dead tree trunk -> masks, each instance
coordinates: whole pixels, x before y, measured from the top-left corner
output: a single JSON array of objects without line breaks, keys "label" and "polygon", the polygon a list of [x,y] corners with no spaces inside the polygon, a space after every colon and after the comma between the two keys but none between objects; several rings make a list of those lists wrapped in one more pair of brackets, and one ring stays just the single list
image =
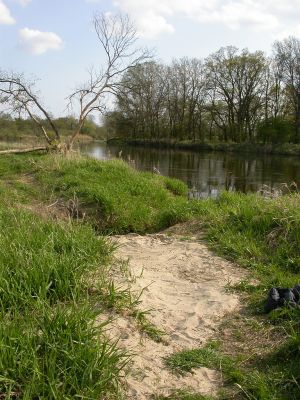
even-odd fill
[{"label": "dead tree trunk", "polygon": [[41,151],[48,151],[48,148],[44,146],[42,147],[36,147],[20,149],[14,149],[2,150],[0,151],[0,155],[10,154],[14,154],[27,153]]}]

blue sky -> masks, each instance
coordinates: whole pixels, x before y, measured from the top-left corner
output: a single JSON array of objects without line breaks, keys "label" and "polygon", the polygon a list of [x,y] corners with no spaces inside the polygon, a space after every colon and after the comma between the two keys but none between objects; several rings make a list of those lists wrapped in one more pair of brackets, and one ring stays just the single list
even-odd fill
[{"label": "blue sky", "polygon": [[100,65],[103,58],[100,46],[92,27],[91,20],[95,12],[126,12],[134,20],[139,32],[141,44],[156,49],[157,59],[167,63],[173,58],[187,56],[204,58],[221,47],[228,45],[234,45],[240,48],[247,47],[251,50],[263,50],[270,54],[272,42],[290,35],[300,36],[300,0],[128,0],[0,0],[0,69],[19,71],[39,78],[38,85],[45,103],[55,115],[64,115],[66,105],[65,98],[78,83],[85,81],[87,69],[93,65]]}]

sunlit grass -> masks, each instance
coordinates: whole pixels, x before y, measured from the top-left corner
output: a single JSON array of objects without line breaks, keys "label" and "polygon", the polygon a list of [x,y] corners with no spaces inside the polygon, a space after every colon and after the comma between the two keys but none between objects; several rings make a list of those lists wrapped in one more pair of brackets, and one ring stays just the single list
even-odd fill
[{"label": "sunlit grass", "polygon": [[102,396],[118,396],[120,372],[126,361],[125,355],[113,344],[104,339],[102,326],[95,328],[94,322],[96,315],[93,305],[94,301],[88,296],[89,276],[95,270],[100,277],[106,273],[106,267],[113,247],[103,239],[96,236],[90,226],[71,223],[57,223],[43,220],[34,214],[1,206],[0,211],[0,388],[1,398],[44,399],[66,399],[81,398],[98,399]]},{"label": "sunlit grass", "polygon": [[[119,160],[101,162],[85,157],[65,157],[49,155],[44,157],[5,157],[0,159],[0,192],[2,206],[0,210],[0,289],[2,328],[0,340],[4,343],[0,356],[1,390],[11,398],[22,395],[26,398],[74,398],[74,392],[94,398],[94,393],[116,392],[120,362],[125,361],[113,345],[103,342],[108,357],[107,370],[100,373],[105,377],[115,371],[115,385],[97,387],[96,381],[99,377],[98,361],[92,357],[94,342],[91,338],[99,335],[92,333],[93,314],[86,310],[97,301],[97,310],[103,306],[118,311],[131,308],[141,330],[159,341],[164,337],[157,327],[151,325],[143,312],[135,308],[137,300],[125,289],[120,290],[109,277],[106,261],[112,249],[104,240],[96,237],[95,233],[155,232],[178,222],[194,220],[205,233],[207,240],[216,252],[248,269],[250,277],[233,289],[247,293],[252,315],[262,314],[264,301],[271,286],[290,287],[299,282],[300,270],[300,194],[290,194],[273,199],[262,197],[256,194],[223,193],[218,200],[187,201],[186,186],[181,182],[149,173],[138,172]],[[281,346],[254,361],[251,366],[240,365],[240,359],[228,357],[217,348],[190,349],[168,360],[170,369],[186,372],[202,366],[221,369],[227,383],[235,385],[241,398],[268,400],[298,400],[300,396],[299,309],[291,310],[280,310],[265,318],[268,323],[277,325],[285,334]],[[56,224],[20,210],[10,210],[11,206],[26,202],[33,198],[48,202],[58,199],[67,204],[69,200],[76,199],[78,223]],[[58,321],[76,316],[78,311],[78,320],[67,322],[73,327],[77,339],[65,341],[64,336],[69,337],[68,328],[59,324],[57,336],[67,349],[66,360],[60,352],[58,343],[47,339],[48,350],[44,353],[56,362],[49,360],[49,372],[43,375],[45,365],[41,366],[40,343],[43,339],[41,321],[54,328],[48,321],[58,313]],[[182,391],[165,398],[174,399],[199,399],[200,394]],[[89,282],[96,269],[103,272],[91,296],[88,290]],[[95,365],[96,371],[88,382],[80,360],[76,358],[76,353],[87,366]],[[23,174],[31,174],[33,185],[17,180]],[[63,363],[58,377],[53,371],[53,365],[61,358]],[[69,369],[69,357],[75,360],[76,367],[73,376]],[[78,341],[77,329],[91,339]],[[84,325],[81,317],[85,312],[90,323]],[[32,387],[29,382],[29,373],[34,377]],[[81,343],[87,343],[88,349],[84,350]],[[60,377],[65,368],[66,379]],[[65,392],[60,393],[58,387],[63,387]]]},{"label": "sunlit grass", "polygon": [[176,223],[187,219],[190,212],[189,204],[186,197],[187,187],[180,181],[149,173],[138,172],[120,160],[100,161],[85,157],[78,157],[67,159],[58,156],[48,158],[37,165],[38,171],[35,178],[57,195],[67,199],[76,196],[79,200],[79,206],[86,214],[88,219],[94,223],[98,230],[107,233],[117,233],[136,232],[140,233],[157,231]]}]

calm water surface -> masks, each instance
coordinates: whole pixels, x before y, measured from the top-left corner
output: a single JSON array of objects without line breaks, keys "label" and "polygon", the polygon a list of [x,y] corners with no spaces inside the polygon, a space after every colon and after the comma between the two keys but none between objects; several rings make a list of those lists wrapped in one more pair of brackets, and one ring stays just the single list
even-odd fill
[{"label": "calm water surface", "polygon": [[94,142],[80,146],[82,151],[98,159],[107,159],[121,156],[121,158],[134,164],[138,170],[152,171],[156,169],[163,175],[178,178],[184,181],[190,189],[190,196],[203,198],[210,197],[217,197],[221,190],[248,192],[257,192],[267,186],[275,190],[281,187],[283,183],[290,184],[294,182],[300,187],[300,157],[274,156],[259,155],[231,154],[219,152],[195,152],[166,149],[154,149],[128,146],[124,147],[114,146],[108,146],[101,142]]}]

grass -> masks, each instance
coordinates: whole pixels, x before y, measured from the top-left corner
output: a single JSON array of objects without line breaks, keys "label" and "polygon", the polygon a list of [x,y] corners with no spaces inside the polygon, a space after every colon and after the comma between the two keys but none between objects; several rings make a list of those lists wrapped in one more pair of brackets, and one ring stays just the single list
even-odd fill
[{"label": "grass", "polygon": [[129,314],[133,317],[134,317],[138,324],[139,330],[144,333],[151,339],[157,343],[162,343],[167,344],[165,337],[166,333],[162,330],[160,329],[147,318],[147,315],[150,313],[147,311],[143,311],[136,309],[135,309]]},{"label": "grass", "polygon": [[[100,161],[78,155],[66,157],[53,155],[41,156],[17,155],[19,156],[4,156],[0,158],[0,175],[5,181],[3,192],[7,193],[7,202],[24,203],[37,200],[46,203],[51,204],[59,200],[64,206],[71,217],[84,220],[92,224],[97,231],[106,234],[121,234],[131,232],[141,233],[156,232],[179,222],[188,220],[192,212],[191,204],[187,200],[187,186],[179,180],[164,177],[156,174],[140,172],[132,168],[120,160]],[[20,177],[27,182],[20,183]],[[27,180],[33,180],[28,184]]]},{"label": "grass", "polygon": [[154,400],[214,400],[214,398],[210,396],[203,395],[199,393],[192,392],[188,390],[174,390],[171,394],[166,396],[162,395],[154,396]]},{"label": "grass", "polygon": [[102,233],[121,233],[134,232],[141,233],[158,231],[177,222],[187,219],[189,209],[187,200],[181,195],[176,195],[187,191],[186,186],[179,181],[166,178],[155,174],[138,172],[120,160],[104,161],[104,162],[82,157],[68,159],[59,157],[46,159],[43,163],[38,163],[36,177],[38,181],[52,191],[58,197],[69,199],[75,195],[79,200],[79,207]]},{"label": "grass", "polygon": [[120,371],[126,359],[116,346],[102,339],[97,339],[101,334],[101,329],[97,330],[91,326],[94,316],[87,304],[57,305],[54,309],[44,304],[39,310],[34,310],[29,313],[13,314],[1,318],[0,339],[1,346],[0,361],[0,383],[1,397],[7,398],[38,399],[63,399],[84,398],[97,399],[101,396],[107,395],[116,396],[118,392]]},{"label": "grass", "polygon": [[[218,253],[230,259],[251,270],[251,277],[257,277],[260,281],[260,285],[252,288],[254,293],[261,294],[271,286],[292,286],[298,282],[300,270],[300,194],[285,195],[274,199],[267,199],[255,194],[224,193],[217,201],[209,200],[198,202],[197,206],[198,217],[205,226],[207,239]],[[251,292],[251,285],[246,288]]]},{"label": "grass", "polygon": [[[273,286],[291,287],[299,282],[300,266],[300,195],[296,193],[270,199],[253,194],[225,193],[217,200],[205,200],[194,203],[195,209],[195,217],[214,251],[250,270],[249,278],[233,288],[247,297],[248,309],[244,312],[250,317],[256,316],[259,328],[255,336],[251,327],[244,331],[231,327],[231,334],[236,333],[235,341],[242,341],[239,352],[230,357],[226,355],[234,339],[221,335],[223,340],[221,348],[217,350],[212,348],[196,349],[173,355],[167,362],[170,367],[184,371],[201,365],[221,369],[227,383],[234,384],[238,391],[224,398],[240,398],[266,400],[295,400],[300,398],[300,308],[276,310],[267,316],[263,316],[263,307],[269,289]],[[267,339],[263,339],[270,332],[277,332],[281,339],[273,342],[274,333]],[[260,342],[264,343],[264,350],[260,347]]]},{"label": "grass", "polygon": [[[239,389],[234,391],[225,389],[220,390],[219,399],[243,398],[248,399],[266,399],[270,400],[275,398],[276,388],[269,374],[253,368],[250,370],[243,367],[243,359],[236,359],[222,353],[219,348],[221,345],[216,342],[212,342],[201,348],[188,350],[173,354],[165,360],[167,366],[174,372],[182,375],[192,371],[196,368],[204,367],[217,370],[221,373],[226,387],[234,387]],[[272,375],[273,379],[276,376]]]},{"label": "grass", "polygon": [[96,237],[91,227],[74,223],[56,223],[44,220],[28,212],[8,208],[2,205],[0,209],[0,387],[1,398],[44,399],[65,399],[82,398],[97,399],[102,396],[117,397],[119,390],[120,373],[128,357],[115,346],[107,341],[102,334],[103,326],[95,328],[93,322],[96,316],[96,310],[88,294],[89,284],[88,275],[97,270],[100,275],[105,272],[112,248],[104,239]]},{"label": "grass", "polygon": [[12,211],[5,209],[0,209],[0,225],[2,229],[0,233],[0,259],[1,263],[0,274],[0,289],[1,309],[6,310],[12,309],[17,310],[22,310],[36,302],[46,301],[50,303],[61,301],[78,300],[82,294],[84,286],[84,274],[97,268],[104,263],[110,253],[110,245],[103,239],[96,239],[93,230],[87,226],[67,225],[55,224],[49,221],[34,222],[32,214],[20,210]]},{"label": "grass", "polygon": [[[137,309],[138,300],[125,289],[118,288],[111,278],[107,261],[112,248],[108,243],[96,237],[95,233],[155,232],[179,222],[187,221],[193,232],[205,230],[206,239],[217,253],[249,269],[249,278],[232,288],[248,299],[246,314],[257,320],[256,343],[252,342],[254,329],[234,331],[234,340],[244,343],[245,349],[230,355],[229,342],[225,337],[219,348],[211,346],[173,355],[167,362],[170,368],[183,373],[203,365],[221,370],[227,384],[236,390],[219,397],[225,399],[296,400],[300,398],[300,309],[282,309],[264,317],[263,308],[268,289],[273,286],[292,286],[300,280],[300,194],[290,194],[276,198],[264,198],[255,194],[224,193],[216,200],[186,201],[186,185],[178,181],[149,173],[138,172],[120,161],[101,162],[84,157],[66,158],[50,155],[43,157],[37,156],[0,157],[0,207],[0,314],[1,320],[0,341],[0,396],[4,393],[7,398],[75,398],[75,393],[90,398],[100,398],[105,393],[117,397],[120,366],[126,359],[112,343],[101,342],[104,347],[98,346],[107,361],[98,364],[100,353],[93,358],[95,337],[102,337],[92,331],[94,313],[102,307],[131,310],[141,329],[156,341],[163,340],[162,332],[149,322],[145,313]],[[58,200],[71,207],[70,216],[76,217],[77,222],[60,223],[44,220],[20,209],[20,205],[34,201],[49,204]],[[174,392],[169,399],[198,399],[201,394],[185,392]],[[271,329],[280,331],[280,340],[275,347],[270,339],[262,341]],[[93,291],[89,291],[92,277],[100,264],[102,274]],[[67,325],[59,324],[64,318],[69,324],[78,323],[71,341]],[[79,356],[94,372],[85,377]],[[112,375],[102,387],[97,385],[101,371],[103,377]],[[52,325],[48,323],[51,318],[57,321],[58,333],[51,336],[52,329],[56,330],[56,322]],[[77,366],[73,375],[69,367],[71,358]],[[59,360],[63,361],[60,371],[52,370]],[[46,337],[42,332],[41,322],[48,327]],[[265,350],[256,353],[260,343],[264,343]],[[82,314],[87,315],[87,324],[82,319]],[[42,357],[39,346],[45,349]],[[29,375],[35,377],[30,384]],[[74,315],[75,321],[67,320]]]},{"label": "grass", "polygon": [[219,350],[220,344],[212,341],[202,348],[185,350],[171,355],[165,361],[166,366],[174,372],[183,375],[197,368],[204,367],[219,370],[225,377],[225,382],[233,382],[240,383],[243,379],[242,372],[237,368],[236,363],[232,358],[221,354]]}]

